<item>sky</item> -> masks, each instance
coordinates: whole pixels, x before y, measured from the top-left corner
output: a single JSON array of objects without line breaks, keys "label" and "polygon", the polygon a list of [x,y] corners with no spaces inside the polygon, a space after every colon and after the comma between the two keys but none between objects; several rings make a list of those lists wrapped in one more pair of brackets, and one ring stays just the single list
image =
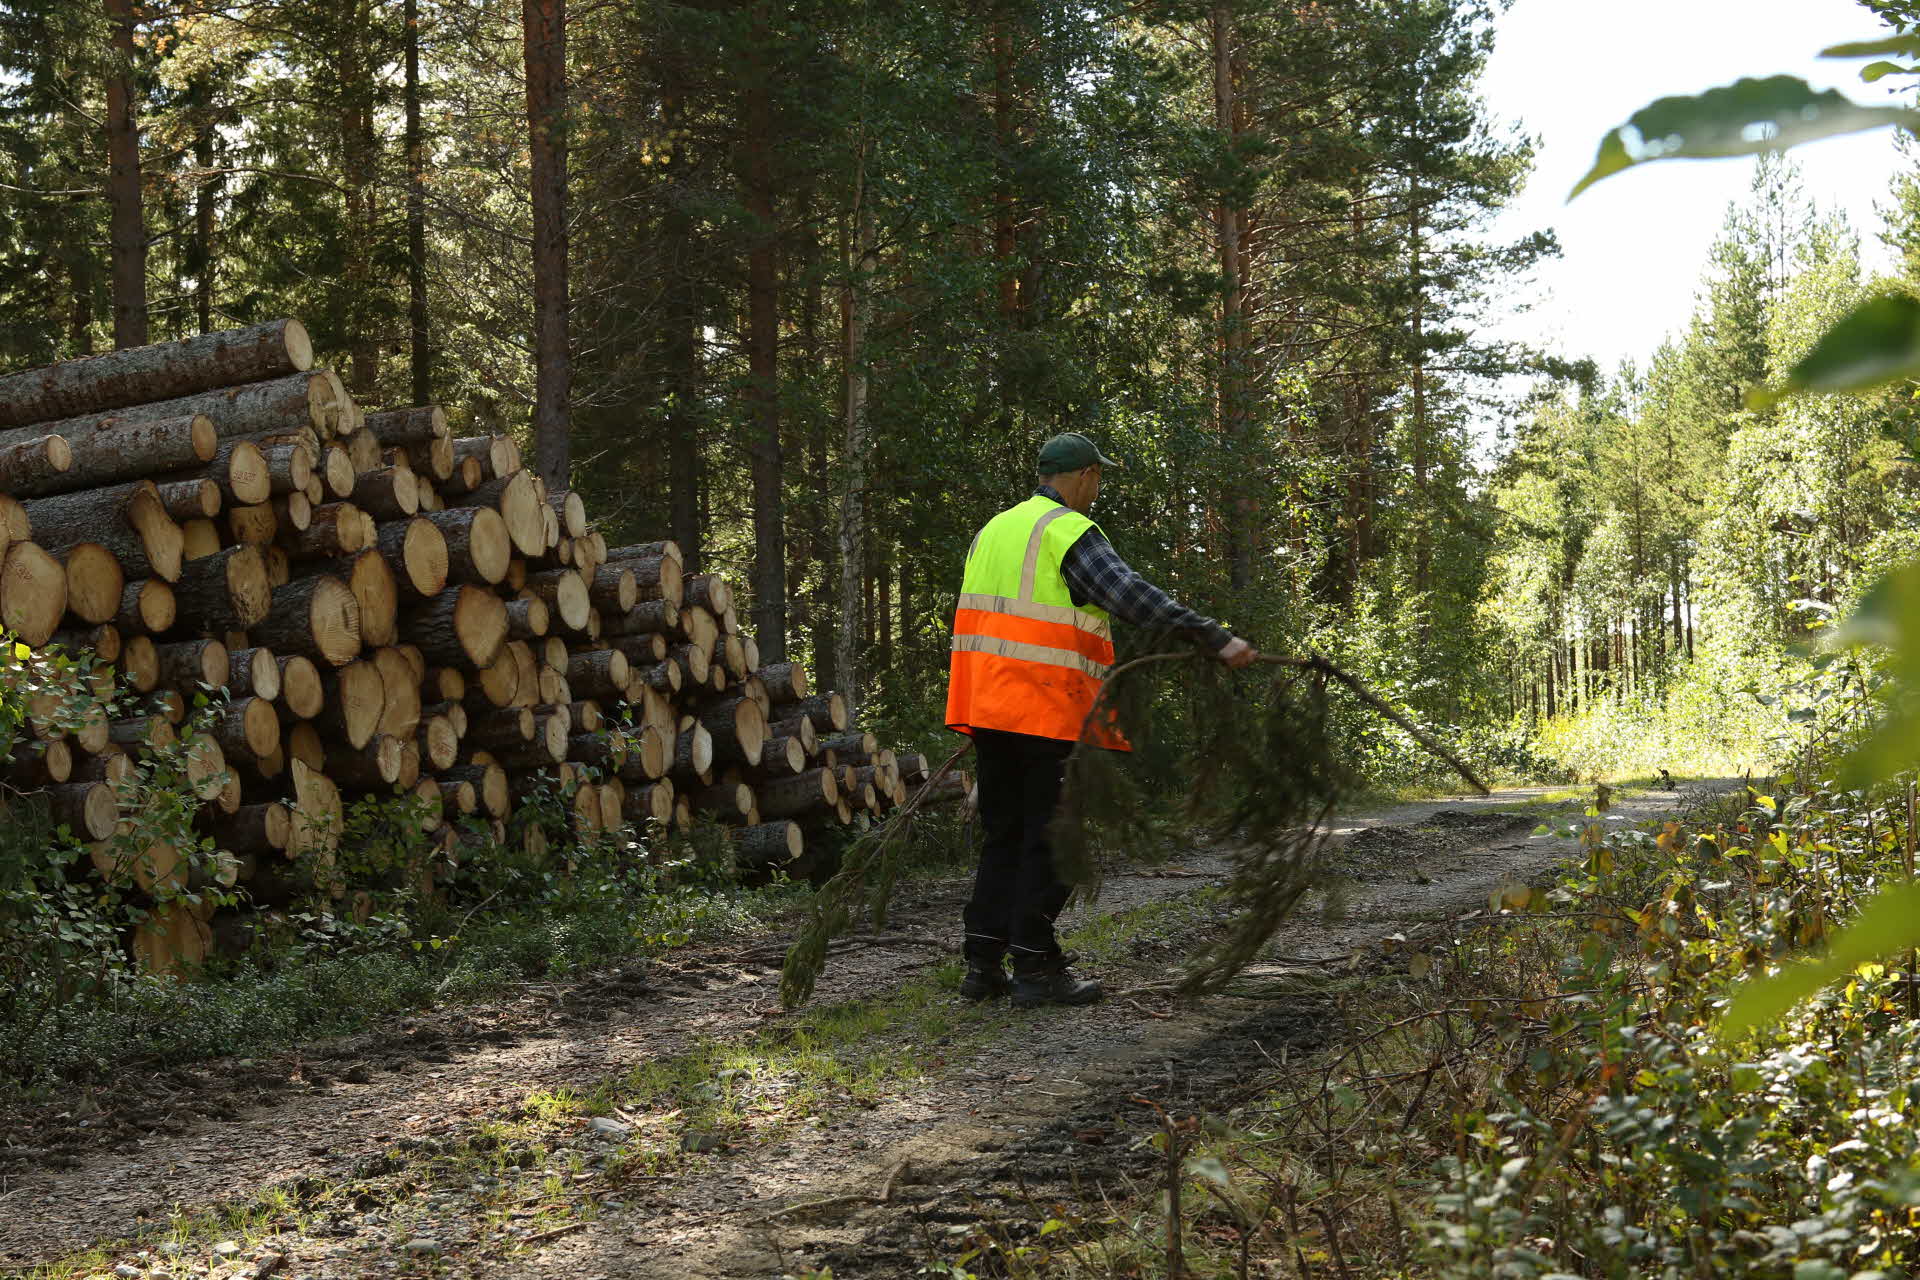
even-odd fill
[{"label": "sky", "polygon": [[[1531,342],[1570,357],[1591,356],[1607,371],[1629,357],[1643,366],[1662,337],[1685,327],[1708,253],[1730,203],[1745,199],[1755,160],[1667,161],[1638,167],[1604,180],[1569,205],[1565,196],[1591,165],[1601,137],[1658,96],[1693,93],[1746,76],[1796,74],[1817,88],[1837,88],[1857,101],[1880,104],[1893,80],[1865,86],[1856,75],[1863,61],[1820,60],[1818,50],[1841,41],[1885,36],[1887,29],[1852,0],[1518,0],[1496,24],[1496,45],[1481,84],[1495,118],[1520,125],[1539,141],[1535,172],[1520,198],[1493,223],[1496,238],[1511,239],[1545,227],[1557,232],[1563,257],[1541,265],[1533,286],[1517,295],[1534,303],[1527,313],[1507,316],[1488,336]],[[1805,145],[1790,152],[1804,170],[1806,188],[1822,209],[1843,208],[1863,238],[1863,254],[1870,269],[1885,262],[1874,203],[1884,201],[1898,159],[1890,128]]]}]

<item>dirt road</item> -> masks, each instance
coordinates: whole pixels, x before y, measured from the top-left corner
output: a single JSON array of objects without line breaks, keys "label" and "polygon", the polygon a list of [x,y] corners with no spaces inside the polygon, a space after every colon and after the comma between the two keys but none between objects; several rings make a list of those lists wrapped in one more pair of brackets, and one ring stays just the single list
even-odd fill
[{"label": "dirt road", "polygon": [[[1197,892],[1218,881],[1223,861],[1202,853],[1171,866],[1115,876],[1099,901],[1063,922],[1084,929],[1114,997],[1088,1010],[1027,1012],[964,1005],[929,978],[953,963],[953,926],[965,881],[921,881],[905,891],[890,932],[859,938],[831,963],[811,1006],[839,1019],[804,1023],[777,1010],[779,937],[693,951],[568,983],[525,987],[515,998],[422,1016],[375,1032],[276,1056],[161,1073],[104,1093],[85,1114],[0,1143],[0,1262],[29,1266],[108,1245],[74,1274],[356,1276],[424,1273],[530,1277],[766,1277],[830,1265],[836,1277],[905,1275],[964,1236],[982,1204],[1070,1178],[1124,1176],[1141,1155],[1128,1148],[1150,1116],[1132,1098],[1214,1106],[1254,1072],[1319,1046],[1330,1022],[1316,1003],[1228,995],[1176,1006],[1164,982],[1216,918]],[[1339,821],[1346,889],[1295,919],[1248,979],[1255,982],[1379,952],[1381,939],[1474,910],[1505,880],[1541,880],[1570,850],[1566,839],[1536,832],[1539,789],[1395,807]],[[268,1212],[154,1238],[174,1207],[246,1206],[274,1187]],[[1676,796],[1656,793],[1617,803],[1610,821],[1644,821],[1675,807]]]}]

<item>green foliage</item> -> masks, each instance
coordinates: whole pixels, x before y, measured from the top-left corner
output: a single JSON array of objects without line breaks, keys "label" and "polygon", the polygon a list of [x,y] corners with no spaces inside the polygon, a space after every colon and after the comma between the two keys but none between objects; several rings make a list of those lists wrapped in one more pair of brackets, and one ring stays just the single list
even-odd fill
[{"label": "green foliage", "polygon": [[[1783,957],[1794,945],[1829,937],[1847,906],[1888,878],[1904,876],[1904,817],[1857,795],[1813,795],[1782,804],[1760,796],[1742,812],[1668,824],[1656,837],[1624,832],[1597,846],[1586,874],[1565,881],[1546,909],[1568,916],[1556,992],[1582,994],[1563,1003],[1543,1002],[1540,1034],[1508,1040],[1513,1058],[1494,1106],[1464,1120],[1466,1156],[1449,1159],[1426,1258],[1441,1274],[1469,1274],[1490,1266],[1518,1277],[1563,1272],[1571,1255],[1607,1274],[1668,1268],[1719,1275],[1900,1273],[1915,1264],[1911,1172],[1920,1154],[1905,1116],[1920,1100],[1908,1086],[1917,1041],[1910,976],[1882,965],[1859,966],[1861,944],[1834,937],[1833,973],[1854,975],[1781,1026],[1714,1029],[1730,983],[1746,966]],[[1735,1015],[1759,1014],[1769,999],[1749,987],[1734,999]],[[1483,964],[1508,964],[1494,942]],[[1895,925],[1877,910],[1869,929]]]},{"label": "green foliage", "polygon": [[[124,948],[127,935],[163,909],[230,903],[233,897],[220,888],[223,857],[192,826],[203,801],[187,769],[199,733],[205,732],[212,710],[204,693],[196,697],[196,712],[171,745],[136,752],[131,773],[116,788],[123,819],[109,839],[87,847],[65,825],[55,827],[39,797],[29,792],[15,800],[0,823],[0,1064],[16,1079],[31,1078],[62,1053],[76,1010],[112,1007],[140,985]],[[35,653],[8,640],[0,651],[0,732],[10,749],[28,724],[45,733],[75,731],[102,713],[101,690],[111,687],[110,672],[59,652]]]},{"label": "green foliage", "polygon": [[1639,164],[1669,158],[1710,158],[1761,154],[1828,137],[1889,125],[1920,125],[1920,113],[1905,108],[1861,106],[1833,90],[1815,91],[1798,77],[1774,76],[1761,79],[1745,78],[1698,95],[1663,97],[1638,111],[1603,139],[1593,167],[1573,188],[1570,199],[1602,179]]},{"label": "green foliage", "polygon": [[1920,376],[1920,300],[1901,294],[1877,298],[1859,305],[1828,329],[1811,351],[1789,370],[1786,380],[1777,389],[1757,390],[1749,395],[1750,406],[1765,409],[1786,396],[1801,392],[1820,393],[1856,392]]}]

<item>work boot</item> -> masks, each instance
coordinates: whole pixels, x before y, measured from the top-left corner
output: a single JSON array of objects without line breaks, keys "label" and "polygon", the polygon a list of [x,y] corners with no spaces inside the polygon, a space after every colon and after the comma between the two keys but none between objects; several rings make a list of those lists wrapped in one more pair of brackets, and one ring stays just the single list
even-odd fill
[{"label": "work boot", "polygon": [[1015,961],[1010,1002],[1017,1008],[1031,1008],[1049,1004],[1074,1006],[1091,1004],[1103,998],[1104,992],[1098,981],[1077,979],[1070,972],[1070,957],[1064,954],[1018,957]]},{"label": "work boot", "polygon": [[1002,963],[970,959],[960,985],[960,993],[964,998],[976,1001],[1007,995],[1011,986],[1011,982]]}]

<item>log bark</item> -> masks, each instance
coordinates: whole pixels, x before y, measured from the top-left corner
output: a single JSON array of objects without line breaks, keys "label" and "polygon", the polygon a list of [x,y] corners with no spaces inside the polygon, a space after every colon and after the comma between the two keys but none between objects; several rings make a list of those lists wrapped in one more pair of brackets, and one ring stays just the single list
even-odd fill
[{"label": "log bark", "polygon": [[[348,502],[334,502],[312,509],[310,521],[304,529],[281,528],[277,541],[295,560],[347,556],[363,550],[369,543],[368,525],[358,507]],[[295,500],[300,495],[288,495]]]},{"label": "log bark", "polygon": [[623,802],[622,815],[625,820],[632,823],[654,822],[664,826],[673,821],[675,808],[675,788],[671,780],[663,778],[649,785],[628,789]]},{"label": "log bark", "polygon": [[205,829],[220,848],[243,854],[281,856],[291,841],[293,818],[285,802],[270,801],[245,805],[231,815],[223,815],[205,823]]},{"label": "log bark", "polygon": [[423,444],[449,437],[449,429],[444,410],[440,406],[426,405],[421,407],[396,409],[367,415],[365,426],[383,446],[393,447]]},{"label": "log bark", "polygon": [[326,768],[327,776],[340,786],[368,791],[384,791],[399,783],[403,775],[403,743],[398,739],[382,733],[355,751],[329,751]]},{"label": "log bark", "polygon": [[790,861],[799,857],[804,850],[804,839],[800,826],[792,821],[773,821],[734,829],[729,834],[736,863],[743,867],[764,867]]},{"label": "log bark", "polygon": [[407,612],[402,622],[406,634],[433,663],[484,668],[493,663],[507,642],[506,606],[497,596],[479,587],[465,585],[444,591],[431,600]]},{"label": "log bark", "polygon": [[679,627],[679,609],[670,600],[640,601],[624,614],[603,618],[603,633],[612,636],[655,634],[677,634]]},{"label": "log bark", "polygon": [[17,741],[4,767],[5,778],[14,786],[28,788],[67,782],[73,777],[74,750],[65,738]]},{"label": "log bark", "polygon": [[631,570],[622,566],[601,565],[592,571],[589,584],[590,603],[605,616],[624,615],[634,608],[638,600],[638,584]]},{"label": "log bark", "polygon": [[746,697],[735,697],[721,701],[699,712],[698,719],[713,737],[715,760],[719,762],[757,765],[760,761],[766,738],[766,719],[758,704]]},{"label": "log bark", "polygon": [[181,522],[198,519],[210,519],[218,514],[222,506],[220,487],[209,479],[195,478],[182,480],[163,480],[156,483],[156,490],[163,508],[171,518]]},{"label": "log bark", "polygon": [[442,780],[471,785],[475,790],[480,807],[495,818],[505,818],[511,811],[511,797],[509,777],[505,770],[497,765],[469,765],[456,766],[445,771]]},{"label": "log bark", "polygon": [[835,806],[839,799],[839,786],[831,771],[823,768],[815,768],[791,778],[765,781],[756,790],[758,808],[763,819],[788,818]]},{"label": "log bark", "polygon": [[605,566],[630,570],[634,576],[638,600],[663,601],[677,608],[684,602],[684,588],[680,561],[676,558],[661,555],[645,556],[629,556],[622,554],[628,548],[618,548],[609,553]]},{"label": "log bark", "polygon": [[0,446],[0,489],[23,496],[39,493],[57,493],[76,486],[59,484],[70,473],[74,453],[65,437],[53,434]]},{"label": "log bark", "polygon": [[548,605],[551,617],[571,631],[581,632],[586,626],[591,605],[589,589],[579,574],[573,569],[557,569],[528,575],[524,589],[541,599]]},{"label": "log bark", "polygon": [[45,796],[51,821],[57,826],[66,826],[78,837],[85,840],[105,840],[114,834],[118,816],[118,808],[113,789],[105,783],[82,782],[51,785],[41,793]]},{"label": "log bark", "polygon": [[[450,438],[440,438],[425,443],[406,446],[404,453],[410,465],[420,474],[430,477],[435,484],[447,482],[452,476],[455,466],[453,444]],[[423,489],[422,496],[423,509],[438,509],[439,496],[430,486]]]},{"label": "log bark", "polygon": [[266,647],[251,647],[230,651],[229,660],[230,670],[228,688],[230,694],[237,697],[253,696],[274,704],[280,699],[282,688],[280,667],[275,655]]},{"label": "log bark", "polygon": [[273,605],[274,597],[264,556],[256,546],[242,544],[205,557],[187,561],[173,590],[177,618],[208,631],[246,630],[265,619]]},{"label": "log bark", "polygon": [[565,673],[569,686],[576,692],[591,697],[614,697],[624,693],[631,675],[627,657],[617,650],[594,650],[574,653],[569,657]]},{"label": "log bark", "polygon": [[587,732],[569,734],[564,757],[570,761],[592,765],[606,771],[619,770],[630,756],[630,744],[618,735]]},{"label": "log bark", "polygon": [[[39,423],[23,430],[66,435],[70,442],[90,432],[124,431],[134,424],[162,423],[204,415],[219,438],[283,435],[303,439],[330,437],[340,409],[333,388],[323,373],[299,374],[180,397],[131,403],[108,414],[94,413]],[[11,441],[22,437],[12,432],[0,434],[0,441]]]},{"label": "log bark", "polygon": [[431,519],[416,517],[377,525],[376,544],[393,574],[400,600],[408,604],[417,604],[438,595],[448,583],[449,561],[447,540],[439,528]]},{"label": "log bark", "polygon": [[267,469],[270,493],[276,495],[297,491],[306,492],[315,479],[315,456],[313,451],[303,444],[266,444],[258,446]]},{"label": "log bark", "polygon": [[443,535],[447,545],[449,582],[489,586],[501,582],[506,576],[512,557],[513,543],[505,522],[497,510],[491,508],[463,506],[426,514],[423,518],[432,523]]},{"label": "log bark", "polygon": [[157,646],[161,683],[170,688],[187,692],[202,684],[224,688],[230,671],[229,651],[221,641],[209,639],[162,644]]},{"label": "log bark", "polygon": [[106,411],[274,377],[312,367],[312,348],[303,326],[296,320],[284,320],[101,354],[0,378],[0,426],[16,426],[49,419]]},{"label": "log bark", "polygon": [[689,797],[696,813],[715,817],[728,822],[737,822],[754,810],[755,798],[752,788],[744,783],[719,783],[694,791]]},{"label": "log bark", "polygon": [[532,473],[518,472],[486,483],[460,499],[458,505],[466,507],[483,507],[495,509],[504,521],[513,546],[521,555],[532,557],[542,555],[546,549],[544,520]]},{"label": "log bark", "polygon": [[[20,497],[51,495],[200,466],[212,458],[217,442],[214,426],[204,415],[186,415],[181,417],[132,422],[115,416],[82,421],[62,436],[70,452],[71,466],[32,485],[16,481],[6,489]],[[0,432],[0,447],[10,447],[34,438],[26,433],[40,429],[27,428],[20,432]]]},{"label": "log bark", "polygon": [[509,637],[516,640],[536,640],[547,636],[550,624],[550,612],[545,602],[536,597],[507,601]]},{"label": "log bark", "polygon": [[165,632],[174,625],[178,614],[177,596],[172,585],[156,579],[141,579],[125,583],[113,623],[123,635],[153,635]]},{"label": "log bark", "polygon": [[148,479],[130,483],[34,499],[23,504],[38,543],[50,553],[61,554],[80,542],[97,542],[113,553],[129,577],[158,577],[169,582],[178,580],[185,540],[178,525],[165,513],[155,485]]},{"label": "log bark", "polygon": [[211,730],[215,739],[231,758],[259,758],[268,756],[279,748],[281,731],[277,716],[268,700],[255,696],[233,699],[215,712]]},{"label": "log bark", "polygon": [[277,654],[298,654],[335,668],[354,660],[362,646],[357,600],[349,586],[337,577],[323,574],[294,580],[274,591],[268,616],[252,629],[254,640],[275,650]]},{"label": "log bark", "polygon": [[770,780],[798,775],[807,769],[809,754],[799,736],[769,737],[763,747],[761,763],[749,775],[758,780]]},{"label": "log bark", "polygon": [[812,721],[804,716],[791,716],[770,723],[768,729],[770,739],[785,737],[798,737],[809,760],[820,753],[821,748],[818,733]]},{"label": "log bark", "polygon": [[864,764],[878,748],[877,738],[873,734],[863,731],[854,731],[846,733],[832,734],[819,739],[819,749],[833,751],[840,764]]},{"label": "log bark", "polygon": [[789,714],[804,716],[811,720],[817,730],[823,733],[843,731],[847,725],[847,714],[845,702],[837,691],[810,696],[788,704]]},{"label": "log bark", "polygon": [[415,515],[420,507],[418,478],[410,467],[391,466],[359,473],[353,491],[355,504],[379,520],[400,520]]},{"label": "log bark", "polygon": [[92,627],[63,629],[55,632],[49,642],[58,645],[71,654],[90,649],[102,662],[113,663],[119,661],[124,643],[120,629],[110,623]]},{"label": "log bark", "polygon": [[684,580],[684,595],[681,603],[705,608],[717,617],[731,610],[733,597],[730,586],[722,575],[715,573],[691,575]]},{"label": "log bark", "polygon": [[784,662],[761,667],[753,672],[762,682],[770,699],[776,706],[802,701],[809,696],[806,668],[798,662]]}]

